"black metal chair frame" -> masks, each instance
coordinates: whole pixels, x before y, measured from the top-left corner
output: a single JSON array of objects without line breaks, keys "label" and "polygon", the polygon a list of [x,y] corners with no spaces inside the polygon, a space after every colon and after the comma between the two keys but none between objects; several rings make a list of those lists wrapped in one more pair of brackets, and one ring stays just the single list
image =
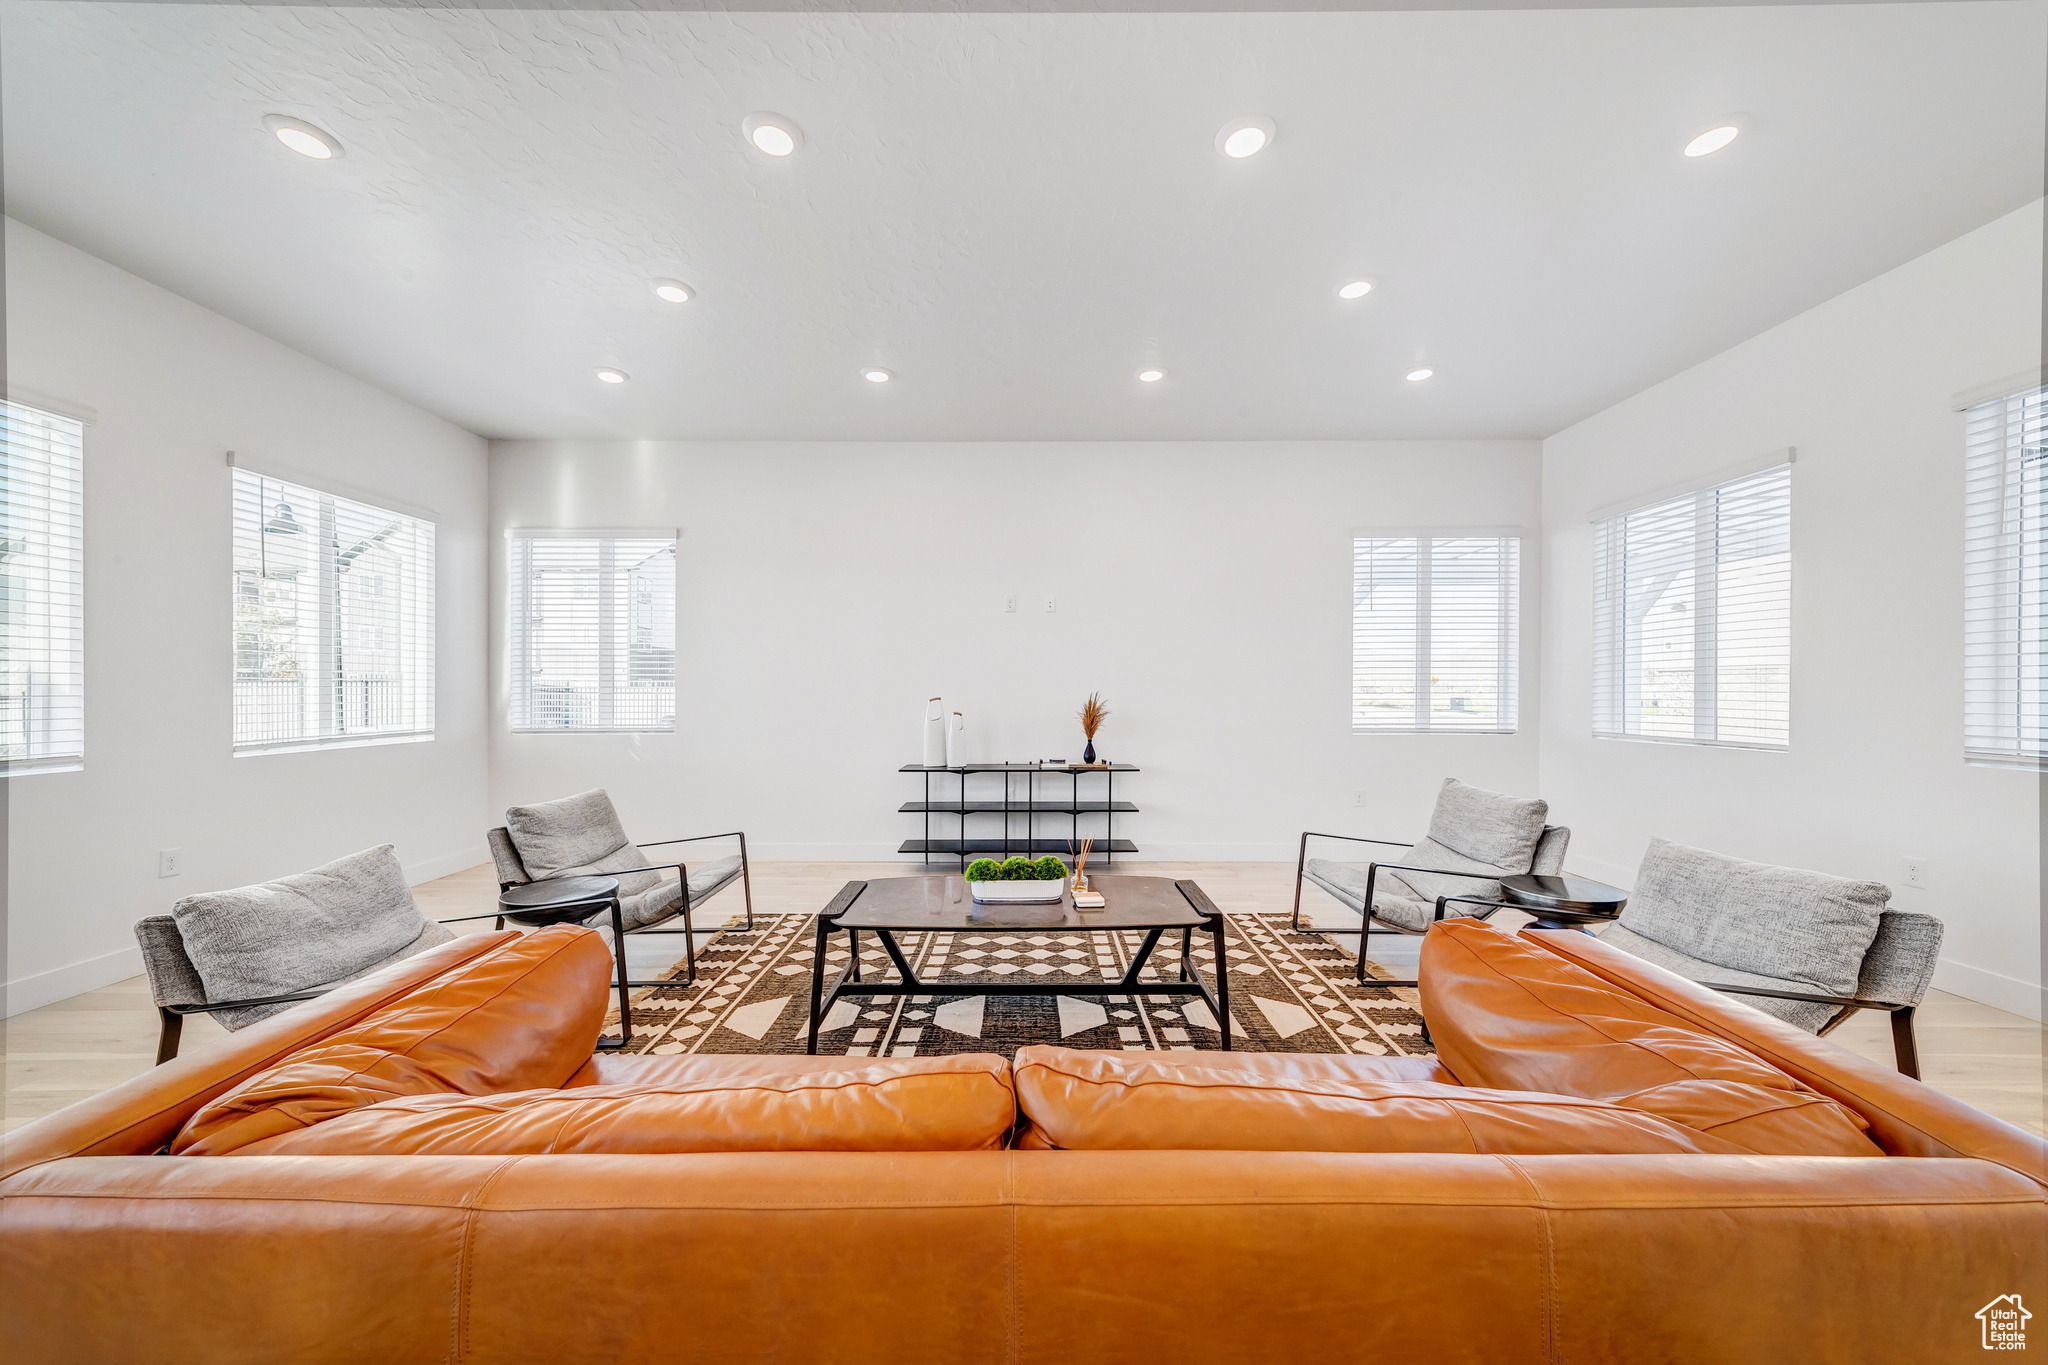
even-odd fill
[{"label": "black metal chair frame", "polygon": [[[1921,1079],[1914,1022],[1916,1006],[1853,997],[1791,991],[1697,980],[1699,986],[1722,993],[1834,1005],[1839,1011],[1817,1031],[1817,1036],[1825,1036],[1860,1010],[1875,1010],[1889,1013],[1896,1068],[1903,1074],[1915,1080]],[[1449,904],[1460,903],[1486,907],[1483,912],[1469,916],[1483,921],[1502,908],[1534,913],[1531,907],[1477,897],[1437,896],[1432,923],[1444,921]],[[1416,987],[1419,981],[1366,981],[1363,974],[1365,940],[1362,936],[1359,966],[1361,984]],[[1299,929],[1300,869],[1298,865],[1294,928]],[[1368,895],[1373,885],[1375,863],[1368,868]],[[1414,934],[1397,926],[1387,926],[1397,932]],[[1325,933],[1346,933],[1350,930],[1321,930]],[[1422,1036],[1427,1040],[1429,1036],[1425,1019]],[[1388,841],[1358,840],[1362,842],[1384,843]],[[1322,836],[1348,839],[1355,836]],[[1437,869],[1408,869],[1431,872]],[[1467,876],[1476,874],[1446,873]]]},{"label": "black metal chair frame", "polygon": [[[1381,868],[1496,882],[1501,874],[1482,874],[1369,861],[1361,926],[1357,929],[1321,929],[1316,931],[1328,934],[1357,934],[1361,938],[1357,955],[1357,977],[1359,984],[1417,988],[1419,981],[1367,979],[1364,966],[1369,956],[1369,936],[1376,921],[1384,931],[1414,937],[1425,931],[1412,930],[1377,917],[1371,910],[1375,897],[1377,873]],[[1303,832],[1299,847],[1294,903],[1290,926],[1296,933],[1302,929],[1299,917],[1302,886],[1305,869],[1307,841],[1311,838],[1338,839],[1389,847],[1412,848],[1414,844],[1337,834]],[[1437,897],[1435,919],[1442,920],[1447,902],[1473,901],[1470,897]],[[1474,901],[1498,908],[1519,908],[1492,901]]]},{"label": "black metal chair frame", "polygon": [[[271,1004],[294,1003],[317,998],[336,988],[327,986],[278,995],[227,1001],[214,1001],[185,1005],[159,1005],[160,1035],[155,1064],[160,1065],[176,1057],[180,1044],[184,1017]],[[674,984],[666,981],[630,981],[628,977],[623,944],[624,933],[681,934],[686,935],[687,984],[694,984],[697,974],[686,864],[676,863],[629,871],[678,870],[682,898],[678,913],[684,923],[683,929],[643,928],[615,932],[615,979],[612,985],[620,992],[622,1030],[630,1038],[630,1019],[625,996],[626,989]],[[743,831],[637,844],[641,849],[736,836],[740,840],[741,872],[746,903],[746,929],[753,930],[750,873]],[[480,914],[449,917],[432,921],[440,925],[494,918],[494,928],[503,929],[506,916],[501,910]],[[499,882],[501,894],[515,886],[535,883]]]},{"label": "black metal chair frame", "polygon": [[[622,877],[644,872],[679,871],[680,903],[676,913],[656,922],[657,926],[679,916],[684,921],[681,929],[646,926],[619,930],[615,935],[617,979],[613,984],[621,990],[623,1030],[631,1031],[624,1010],[624,989],[678,984],[671,981],[628,981],[623,942],[626,934],[670,935],[681,934],[686,937],[686,985],[694,984],[697,976],[691,901],[688,885],[687,863],[675,863],[623,870],[615,873],[583,874]],[[739,839],[742,881],[745,901],[745,927],[750,933],[754,928],[751,900],[750,867],[743,830],[716,834],[634,844],[641,849],[735,837]],[[538,881],[516,882],[499,881],[501,893],[522,885],[538,885],[562,878],[549,878]],[[447,924],[462,919],[482,919],[492,915],[473,915],[438,921]],[[495,912],[496,928],[502,928],[506,917],[503,912]]]}]

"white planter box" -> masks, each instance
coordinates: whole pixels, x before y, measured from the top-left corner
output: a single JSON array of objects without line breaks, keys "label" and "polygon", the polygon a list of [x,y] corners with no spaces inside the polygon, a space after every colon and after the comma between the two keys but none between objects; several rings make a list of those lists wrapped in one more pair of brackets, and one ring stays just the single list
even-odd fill
[{"label": "white planter box", "polygon": [[994,904],[1026,904],[1057,903],[1065,895],[1070,878],[1018,881],[978,881],[969,883],[973,900],[979,903]]}]

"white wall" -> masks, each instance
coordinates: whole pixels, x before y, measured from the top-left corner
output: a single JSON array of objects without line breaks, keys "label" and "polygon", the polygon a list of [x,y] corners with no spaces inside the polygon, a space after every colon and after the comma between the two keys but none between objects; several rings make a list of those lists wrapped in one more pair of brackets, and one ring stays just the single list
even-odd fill
[{"label": "white wall", "polygon": [[[186,894],[284,875],[381,842],[392,842],[415,882],[481,861],[486,764],[483,516],[487,463],[483,440],[73,248],[9,220],[6,224],[7,379],[15,395],[97,412],[85,438],[86,628],[86,758],[84,770],[10,778],[6,1010],[18,1012],[140,971],[131,923]],[[231,756],[231,602],[228,450],[437,512],[437,737],[433,742],[236,759]],[[159,880],[157,850],[182,848],[184,873]]]},{"label": "white wall", "polygon": [[[1144,770],[1117,785],[1143,812],[1118,825],[1149,858],[1291,860],[1302,828],[1418,835],[1444,775],[1518,792],[1536,788],[1533,659],[1524,651],[1524,731],[1511,737],[1353,736],[1349,729],[1349,536],[1372,527],[1529,526],[1525,579],[1534,582],[1538,462],[1535,442],[975,444],[504,442],[492,444],[492,536],[509,527],[680,527],[679,730],[670,736],[510,735],[505,730],[504,544],[493,540],[493,808],[606,786],[639,838],[745,828],[759,857],[892,859],[914,822],[896,809],[920,790],[898,765],[920,761],[921,704],[935,693],[964,712],[978,759],[1077,758],[1082,743],[1073,715],[1092,690],[1112,709],[1098,749]],[[1533,592],[1525,595],[1524,638],[1534,640]]]},{"label": "white wall", "polygon": [[[1744,857],[1891,883],[1898,907],[1938,913],[1948,924],[1938,986],[2040,1018],[2037,774],[1965,764],[1961,753],[1963,420],[1951,396],[2039,366],[2041,333],[2042,209],[2037,201],[1560,433],[1544,443],[1543,781],[1556,819],[1575,827],[1574,866],[1627,884],[1651,834]],[[1798,449],[1793,479],[1794,646],[1790,752],[1774,753],[1591,738],[1591,512],[1790,446]],[[1901,888],[1904,857],[1927,859],[1927,888]]]}]

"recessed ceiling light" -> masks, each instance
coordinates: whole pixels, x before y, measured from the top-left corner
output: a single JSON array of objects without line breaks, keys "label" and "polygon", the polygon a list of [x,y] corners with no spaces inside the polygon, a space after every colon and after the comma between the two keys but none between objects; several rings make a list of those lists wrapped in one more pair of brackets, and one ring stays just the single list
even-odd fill
[{"label": "recessed ceiling light", "polygon": [[1433,374],[1433,369],[1424,367],[1413,369],[1404,376],[1409,382],[1419,382],[1429,379]]},{"label": "recessed ceiling light", "polygon": [[1371,280],[1359,279],[1344,284],[1337,291],[1338,298],[1346,300],[1354,300],[1363,297],[1374,289],[1374,284]]},{"label": "recessed ceiling light", "polygon": [[1699,134],[1685,146],[1683,154],[1689,158],[1702,157],[1723,149],[1735,140],[1741,129],[1732,123],[1717,126]]},{"label": "recessed ceiling light", "polygon": [[1136,376],[1141,382],[1152,383],[1162,380],[1165,376],[1165,371],[1158,368],[1147,368],[1139,371]]},{"label": "recessed ceiling light", "polygon": [[667,302],[679,304],[690,301],[694,293],[689,286],[679,281],[671,279],[660,279],[653,282],[653,290],[657,297]]},{"label": "recessed ceiling light", "polygon": [[750,143],[761,152],[778,158],[791,155],[802,144],[802,133],[794,122],[778,114],[761,112],[749,115],[743,122],[743,130]]},{"label": "recessed ceiling light", "polygon": [[600,367],[595,372],[598,379],[603,383],[615,385],[625,383],[629,377],[624,371],[610,367]]},{"label": "recessed ceiling light", "polygon": [[1242,159],[1255,155],[1271,143],[1277,132],[1274,122],[1264,115],[1253,115],[1237,119],[1223,126],[1216,138],[1217,150],[1229,158]]},{"label": "recessed ceiling light", "polygon": [[876,384],[885,384],[893,378],[892,372],[888,369],[877,367],[869,367],[862,371],[863,377],[870,382]]},{"label": "recessed ceiling light", "polygon": [[310,158],[323,160],[340,158],[344,151],[339,141],[318,127],[299,119],[274,113],[265,115],[262,120],[263,126],[274,134],[287,148]]}]

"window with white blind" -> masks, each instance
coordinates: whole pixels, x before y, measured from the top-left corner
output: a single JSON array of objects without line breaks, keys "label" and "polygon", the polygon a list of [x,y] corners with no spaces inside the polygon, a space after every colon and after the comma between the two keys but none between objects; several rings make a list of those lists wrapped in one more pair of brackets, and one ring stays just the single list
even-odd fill
[{"label": "window with white blind", "polygon": [[5,602],[0,627],[5,656],[0,658],[0,763],[8,774],[71,770],[83,766],[84,694],[83,645],[82,422],[19,404],[0,401],[0,602]]},{"label": "window with white blind", "polygon": [[1980,761],[2034,764],[2044,757],[2043,580],[2043,460],[2048,441],[2048,389],[2037,387],[1967,408],[1965,447],[1965,695],[1964,740],[1966,757]]},{"label": "window with white blind", "polygon": [[1595,525],[1595,736],[1782,749],[1788,745],[1791,644],[1791,467],[1789,463],[1604,519]]},{"label": "window with white blind", "polygon": [[435,526],[426,520],[238,468],[233,470],[234,751],[239,755],[335,746],[433,739]]},{"label": "window with white blind", "polygon": [[676,542],[675,532],[559,532],[526,530],[510,532],[510,728],[519,731],[671,731],[675,728]]},{"label": "window with white blind", "polygon": [[1353,615],[1353,733],[1399,732],[1512,733],[1517,727],[1517,706],[1520,537],[1494,535],[1445,536],[1411,535],[1354,538]]}]

